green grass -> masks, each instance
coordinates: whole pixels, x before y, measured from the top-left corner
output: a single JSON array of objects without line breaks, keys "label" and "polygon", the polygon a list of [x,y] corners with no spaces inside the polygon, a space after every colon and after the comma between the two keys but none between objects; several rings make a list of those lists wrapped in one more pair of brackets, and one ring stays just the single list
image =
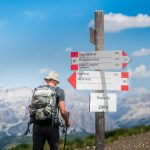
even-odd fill
[{"label": "green grass", "polygon": [[135,135],[147,132],[148,131],[150,131],[150,126],[137,126],[133,128],[125,128],[119,129],[112,131],[106,132],[105,136],[106,142],[107,143],[112,142],[119,139],[119,138],[124,137]]},{"label": "green grass", "polygon": [[9,150],[32,150],[32,145],[24,144],[22,144],[15,147],[13,147]]},{"label": "green grass", "polygon": [[[105,135],[105,143],[110,143],[114,141],[119,139],[119,138],[135,135],[143,133],[150,131],[150,126],[136,126],[138,127],[130,128],[123,129],[119,129],[112,131],[106,132]],[[86,147],[92,148],[95,144],[95,135],[91,135],[89,136],[88,136],[84,138],[77,138],[74,140],[72,140],[68,141],[67,139],[67,143],[66,150],[72,150],[76,149],[81,150]],[[9,149],[11,150],[32,150],[32,146],[31,145],[21,144],[23,145],[19,145],[14,148]],[[63,149],[63,139],[61,139],[60,142],[59,146],[61,150]],[[48,144],[45,145],[45,150],[49,150]]]}]

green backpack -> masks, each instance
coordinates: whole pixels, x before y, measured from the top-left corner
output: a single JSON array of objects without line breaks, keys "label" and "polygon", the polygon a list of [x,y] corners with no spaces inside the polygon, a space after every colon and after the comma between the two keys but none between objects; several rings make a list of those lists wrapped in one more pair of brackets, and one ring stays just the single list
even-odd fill
[{"label": "green backpack", "polygon": [[56,95],[55,88],[47,85],[43,85],[45,86],[40,86],[34,89],[33,95],[32,98],[31,104],[30,106],[32,110],[31,115],[30,115],[32,119],[36,121],[50,120],[54,121],[53,120],[58,113],[58,105],[56,99]]}]

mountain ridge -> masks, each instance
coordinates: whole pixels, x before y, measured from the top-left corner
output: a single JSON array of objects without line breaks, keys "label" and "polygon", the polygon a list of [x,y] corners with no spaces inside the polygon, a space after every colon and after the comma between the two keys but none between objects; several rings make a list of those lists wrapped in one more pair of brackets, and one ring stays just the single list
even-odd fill
[{"label": "mountain ridge", "polygon": [[[25,131],[29,117],[28,110],[28,106],[31,100],[32,93],[32,89],[26,87],[13,89],[9,89],[2,87],[0,87],[0,121],[1,119],[0,126],[0,132],[4,132],[8,135],[19,135],[23,134],[23,131]],[[148,115],[150,112],[150,103],[149,99],[150,93],[148,90],[141,89],[141,90],[137,89],[133,89],[131,92],[127,93],[122,96],[118,95],[118,107],[117,105],[118,111],[115,113],[105,113],[105,118],[106,130],[112,130],[121,127],[128,127],[140,124],[145,124],[149,125],[150,123],[150,119]],[[69,132],[72,130],[76,130],[76,132],[80,131],[83,127],[86,132],[94,133],[95,131],[95,113],[93,113],[89,112],[89,96],[85,97],[80,94],[78,94],[74,91],[70,92],[70,91],[65,90],[66,97],[66,101],[65,101],[67,109],[71,112],[70,117],[70,118],[72,125]]]}]

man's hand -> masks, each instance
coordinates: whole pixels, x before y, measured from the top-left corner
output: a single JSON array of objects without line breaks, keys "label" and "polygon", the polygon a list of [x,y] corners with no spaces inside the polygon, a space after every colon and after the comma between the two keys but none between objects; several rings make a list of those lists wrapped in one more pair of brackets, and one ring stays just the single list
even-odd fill
[{"label": "man's hand", "polygon": [[69,120],[69,116],[70,114],[71,113],[67,112],[67,122],[66,120],[65,125],[67,128],[71,126],[71,124]]},{"label": "man's hand", "polygon": [[66,122],[65,121],[65,125],[67,128],[71,126],[71,124],[69,120]]},{"label": "man's hand", "polygon": [[32,109],[29,105],[28,110],[30,114],[32,113]]}]

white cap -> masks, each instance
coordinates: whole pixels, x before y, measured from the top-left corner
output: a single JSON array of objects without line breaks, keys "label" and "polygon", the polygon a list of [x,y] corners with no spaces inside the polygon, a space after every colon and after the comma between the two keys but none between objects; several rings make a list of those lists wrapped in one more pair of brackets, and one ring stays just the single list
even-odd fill
[{"label": "white cap", "polygon": [[59,76],[55,71],[51,71],[48,75],[48,77],[47,75],[44,79],[48,80],[52,79],[57,81],[59,84]]}]

